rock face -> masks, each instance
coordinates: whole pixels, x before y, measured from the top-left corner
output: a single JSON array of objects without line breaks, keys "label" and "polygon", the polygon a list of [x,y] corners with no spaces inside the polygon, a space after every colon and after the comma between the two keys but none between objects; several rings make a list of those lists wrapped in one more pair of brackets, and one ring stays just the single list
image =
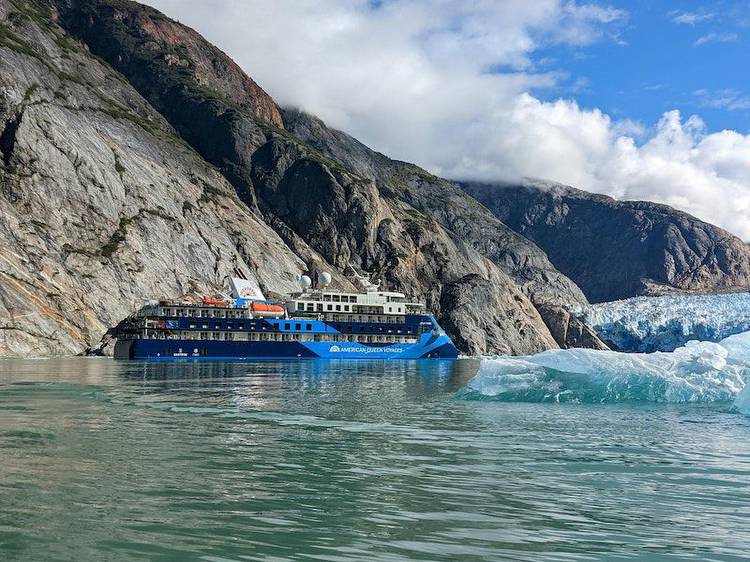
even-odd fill
[{"label": "rock face", "polygon": [[176,136],[174,129],[117,73],[91,56],[83,46],[64,33],[45,12],[25,3],[0,0],[0,239],[0,355],[40,355],[77,353],[98,342],[104,332],[146,299],[161,295],[177,296],[222,285],[225,276],[237,271],[258,279],[263,286],[279,290],[293,288],[297,274],[305,269],[305,264],[259,216],[239,200],[231,183]]},{"label": "rock face", "polygon": [[594,330],[588,326],[579,318],[563,307],[554,305],[540,305],[539,311],[557,344],[562,348],[586,348],[604,350],[609,350],[608,346],[602,341]]},{"label": "rock face", "polygon": [[[527,346],[530,339],[536,346],[548,349],[558,347],[557,343],[549,333],[540,333],[532,321],[536,312],[531,304],[519,291],[509,287],[503,287],[503,292],[498,292],[498,282],[502,282],[502,278],[488,280],[477,274],[469,274],[447,285],[441,295],[441,314],[439,321],[444,328],[454,334],[454,343],[469,354],[480,354],[491,348],[495,353],[512,354],[519,348]],[[507,330],[504,325],[494,322],[485,314],[485,310],[498,310],[512,326],[513,330]]]},{"label": "rock face", "polygon": [[671,293],[702,293],[750,290],[750,246],[728,232],[667,206],[641,201],[618,201],[603,195],[596,195],[557,184],[535,182],[521,185],[465,183],[461,187],[491,210],[503,222],[535,243],[545,251],[556,268],[575,281],[591,302],[601,302],[641,295],[655,295]]},{"label": "rock face", "polygon": [[[470,274],[492,282],[498,298],[514,304],[529,323],[523,334],[516,333],[516,323],[501,308],[478,309],[496,329],[489,338],[484,334],[462,334],[463,341],[483,341],[462,347],[462,351],[493,352],[503,349],[526,354],[555,344],[546,326],[529,300],[585,303],[585,299],[576,285],[557,271],[537,247],[508,228],[450,182],[433,177],[417,167],[394,161],[371,151],[347,135],[328,129],[321,121],[288,110],[278,119],[275,113],[256,109],[270,107],[269,103],[241,103],[247,91],[237,89],[242,80],[202,80],[205,59],[224,55],[194,34],[156,12],[133,3],[109,0],[59,3],[62,24],[120,72],[146,97],[206,160],[216,165],[250,208],[257,209],[293,252],[306,261],[316,254],[341,271],[350,266],[373,273],[392,288],[416,293],[438,315],[444,314],[442,294],[447,286]],[[179,64],[169,63],[179,54]]]},{"label": "rock face", "polygon": [[345,133],[330,129],[318,119],[291,109],[282,109],[225,55],[195,32],[152,9],[124,0],[0,0],[0,355],[77,353],[97,345],[108,327],[118,323],[145,299],[221,289],[228,275],[238,273],[257,280],[268,293],[293,290],[298,274],[315,269],[331,271],[336,288],[352,288],[343,272],[352,267],[381,278],[387,286],[425,301],[464,353],[532,353],[563,345],[599,345],[563,308],[587,303],[584,293],[516,225],[511,228],[454,183],[372,151]]},{"label": "rock face", "polygon": [[[256,278],[266,290],[289,291],[299,273],[312,267],[330,270],[338,287],[350,287],[341,272],[350,266],[379,275],[387,285],[422,297],[437,316],[451,319],[450,330],[465,353],[530,353],[557,346],[530,299],[586,301],[572,282],[556,271],[538,248],[513,232],[456,187],[412,166],[384,159],[383,170],[366,174],[356,162],[323,150],[285,129],[285,122],[273,101],[225,56],[194,32],[141,5],[120,1],[61,1],[52,5],[0,0],[0,149],[2,153],[0,205],[0,355],[76,353],[97,345],[104,332],[146,299],[222,288],[226,276],[235,272]],[[463,289],[468,278],[479,288],[475,299]],[[364,147],[365,163],[375,155]],[[320,134],[336,135],[322,126]]]},{"label": "rock face", "polygon": [[464,192],[453,182],[434,176],[414,165],[393,160],[368,148],[345,133],[330,129],[319,119],[293,109],[283,109],[282,114],[287,129],[326,155],[339,161],[375,183],[382,197],[399,205],[406,204],[432,219],[490,259],[511,278],[535,304],[552,303],[578,304],[586,302],[584,295],[572,281],[557,270],[540,248],[502,223],[486,208]]}]

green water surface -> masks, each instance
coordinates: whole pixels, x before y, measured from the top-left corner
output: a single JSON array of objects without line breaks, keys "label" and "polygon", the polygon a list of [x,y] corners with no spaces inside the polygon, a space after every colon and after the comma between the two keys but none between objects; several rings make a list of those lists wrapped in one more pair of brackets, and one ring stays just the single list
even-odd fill
[{"label": "green water surface", "polygon": [[750,419],[731,411],[731,404],[689,405],[610,404],[604,405],[505,403],[461,400],[454,394],[476,372],[477,362],[298,362],[150,364],[81,358],[60,360],[0,361],[0,560],[59,561],[202,560],[206,561],[575,560],[745,560],[750,554]]}]

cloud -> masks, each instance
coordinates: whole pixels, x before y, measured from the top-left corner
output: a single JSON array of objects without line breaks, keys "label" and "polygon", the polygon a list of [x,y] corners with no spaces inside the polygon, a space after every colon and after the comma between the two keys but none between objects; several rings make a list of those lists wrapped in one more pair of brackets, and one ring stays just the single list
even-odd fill
[{"label": "cloud", "polygon": [[452,178],[494,180],[535,176],[618,197],[646,199],[670,204],[750,238],[750,138],[732,131],[708,134],[698,117],[681,118],[678,112],[666,112],[659,123],[649,128],[627,120],[615,120],[596,108],[582,108],[573,100],[541,101],[539,91],[573,94],[586,86],[585,77],[569,77],[555,69],[555,60],[534,61],[538,49],[564,44],[577,50],[597,41],[616,41],[619,30],[628,22],[626,12],[604,6],[560,0],[474,0],[465,3],[448,0],[324,0],[257,2],[234,0],[149,0],[150,4],[194,27],[234,57],[278,102],[303,108],[387,155],[420,164],[435,173]]},{"label": "cloud", "polygon": [[729,88],[727,89],[713,90],[701,89],[694,91],[693,95],[698,99],[699,103],[702,107],[709,107],[731,111],[746,110],[750,109],[750,96],[744,95],[736,89]]},{"label": "cloud", "polygon": [[739,36],[735,33],[719,32],[712,32],[699,37],[694,43],[695,46],[701,46],[710,43],[722,43],[735,42],[739,40]]},{"label": "cloud", "polygon": [[[696,115],[683,119],[677,110],[666,112],[642,142],[638,140],[646,131],[616,123],[598,110],[583,110],[574,102],[562,99],[548,104],[526,94],[520,96],[499,125],[506,131],[485,154],[477,154],[477,162],[463,161],[464,169],[457,174],[490,179],[500,174],[542,177],[622,199],[644,199],[668,204],[735,232],[746,240],[750,240],[750,136],[731,131],[706,133],[704,124]],[[491,154],[498,154],[490,168],[478,167]]]},{"label": "cloud", "polygon": [[715,14],[711,13],[702,13],[702,14],[690,12],[681,12],[675,11],[670,13],[673,23],[682,24],[694,26],[698,23],[704,22],[714,18]]}]

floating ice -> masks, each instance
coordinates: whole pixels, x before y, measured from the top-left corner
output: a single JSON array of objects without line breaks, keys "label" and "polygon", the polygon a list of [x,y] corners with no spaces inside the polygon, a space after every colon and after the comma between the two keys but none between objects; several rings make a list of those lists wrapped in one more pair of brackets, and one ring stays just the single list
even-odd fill
[{"label": "floating ice", "polygon": [[750,384],[747,384],[741,393],[736,397],[734,404],[735,409],[744,414],[750,416]]},{"label": "floating ice", "polygon": [[[689,402],[729,401],[737,397],[750,377],[750,331],[729,337],[718,343],[692,341],[672,352],[630,353],[581,349],[553,350],[530,356],[486,358],[482,360],[478,374],[459,391],[459,397],[470,399],[486,399],[512,401],[555,402],[619,402],[624,401]],[[743,404],[735,404],[738,409],[744,408]]]},{"label": "floating ice", "polygon": [[621,351],[649,352],[654,351],[671,351],[691,340],[718,341],[730,335],[750,331],[750,292],[723,295],[691,296],[640,297],[588,306],[583,312],[583,320],[605,340]]}]

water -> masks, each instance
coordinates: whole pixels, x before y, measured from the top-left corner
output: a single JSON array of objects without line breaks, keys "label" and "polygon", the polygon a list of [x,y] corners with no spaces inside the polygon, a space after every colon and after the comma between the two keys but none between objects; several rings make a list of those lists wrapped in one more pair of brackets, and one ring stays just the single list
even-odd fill
[{"label": "water", "polygon": [[750,419],[732,410],[731,400],[700,404],[652,404],[640,402],[605,404],[513,403],[459,399],[457,393],[477,371],[477,361],[404,363],[326,362],[148,364],[97,359],[0,361],[0,560],[137,560],[272,561],[295,560],[372,561],[401,560],[685,560],[743,560],[750,546]]}]

